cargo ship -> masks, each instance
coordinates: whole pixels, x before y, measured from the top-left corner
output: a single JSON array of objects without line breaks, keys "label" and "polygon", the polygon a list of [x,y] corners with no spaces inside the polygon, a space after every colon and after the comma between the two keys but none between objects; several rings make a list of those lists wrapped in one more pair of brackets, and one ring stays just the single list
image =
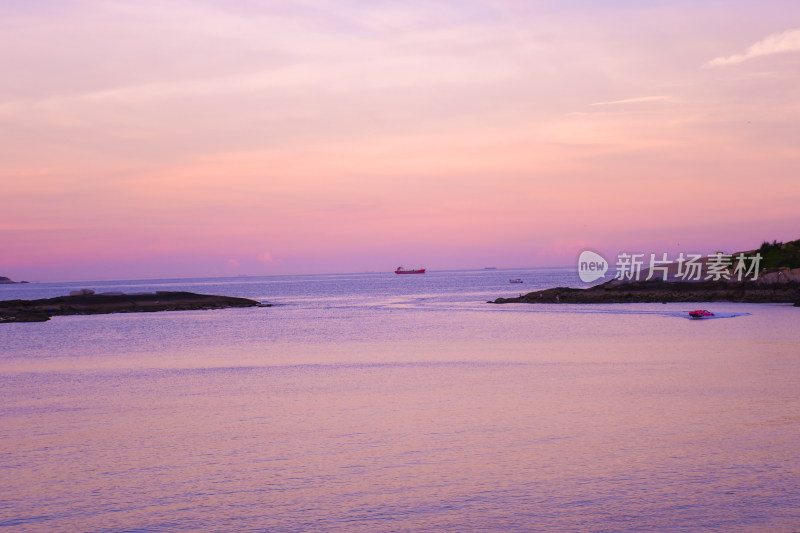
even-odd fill
[{"label": "cargo ship", "polygon": [[402,266],[400,266],[395,270],[395,274],[424,274],[427,270],[423,268],[419,269],[406,269]]}]

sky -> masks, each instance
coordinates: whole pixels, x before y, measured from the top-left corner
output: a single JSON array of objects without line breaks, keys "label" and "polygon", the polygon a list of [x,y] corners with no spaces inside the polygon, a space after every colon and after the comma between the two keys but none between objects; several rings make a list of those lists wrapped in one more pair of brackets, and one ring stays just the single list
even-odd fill
[{"label": "sky", "polygon": [[574,265],[581,250],[669,253],[748,250],[767,240],[800,239],[800,3],[794,1],[445,1],[69,0],[4,0],[0,12],[0,274],[19,280],[48,281],[383,271],[400,266],[436,269]]}]

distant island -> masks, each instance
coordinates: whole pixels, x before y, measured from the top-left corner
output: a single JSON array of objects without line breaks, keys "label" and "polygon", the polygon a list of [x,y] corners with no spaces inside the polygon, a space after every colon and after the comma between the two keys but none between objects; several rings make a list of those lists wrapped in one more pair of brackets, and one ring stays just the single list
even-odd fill
[{"label": "distant island", "polygon": [[95,294],[92,290],[85,289],[74,291],[68,296],[34,300],[12,300],[0,301],[0,323],[19,322],[44,322],[55,316],[167,311],[222,309],[237,307],[268,307],[272,305],[244,298],[200,294],[188,292],[176,292],[160,291],[153,293],[143,293],[131,294],[117,293]]},{"label": "distant island", "polygon": [[26,281],[22,281],[18,282],[14,281],[7,277],[1,276],[0,277],[0,284],[10,284],[25,283],[29,283]]},{"label": "distant island", "polygon": [[[725,274],[731,279],[687,281],[675,281],[674,276],[676,264],[670,264],[667,273],[661,278],[645,279],[629,281],[614,279],[589,288],[578,288],[558,287],[532,292],[512,298],[498,298],[487,303],[577,303],[581,304],[600,303],[656,303],[679,302],[713,302],[792,303],[800,308],[800,239],[784,243],[775,241],[771,243],[765,242],[757,249],[742,253],[748,256],[760,255],[761,271],[755,280],[750,279],[738,280],[730,268]],[[646,278],[650,272],[644,270],[640,278]]]}]

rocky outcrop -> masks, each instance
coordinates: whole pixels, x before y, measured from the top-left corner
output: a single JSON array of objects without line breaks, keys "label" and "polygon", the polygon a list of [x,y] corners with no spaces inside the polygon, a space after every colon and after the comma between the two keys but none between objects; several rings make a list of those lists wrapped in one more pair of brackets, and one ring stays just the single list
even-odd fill
[{"label": "rocky outcrop", "polygon": [[18,282],[14,281],[9,278],[4,276],[0,276],[0,284],[10,284],[25,283],[29,283],[26,281],[22,281]]},{"label": "rocky outcrop", "polygon": [[0,322],[37,322],[46,321],[52,316],[167,311],[219,309],[238,307],[271,306],[250,299],[233,297],[199,294],[188,292],[175,292],[159,291],[154,293],[136,294],[88,294],[78,290],[82,294],[35,300],[12,300],[0,301]]},{"label": "rocky outcrop", "polygon": [[[742,255],[748,258],[760,257],[760,271],[755,279],[737,276],[732,262],[722,278],[699,281],[684,281],[678,274],[680,266],[677,262],[659,267],[660,273],[654,271],[655,277],[646,268],[641,271],[643,281],[627,281],[614,279],[590,288],[575,288],[559,287],[533,292],[514,298],[499,298],[490,303],[625,303],[712,302],[716,301],[762,303],[791,303],[800,308],[800,239],[784,243],[775,241],[771,244],[765,241],[759,249],[727,255],[728,259]],[[705,270],[715,256],[709,256],[699,259]]]},{"label": "rocky outcrop", "polygon": [[70,296],[92,295],[95,294],[95,291],[91,289],[80,289],[78,290],[70,291]]},{"label": "rocky outcrop", "polygon": [[800,282],[792,281],[768,284],[763,283],[714,281],[698,282],[666,282],[656,279],[647,281],[606,283],[586,289],[559,287],[529,293],[516,298],[499,298],[490,303],[653,303],[680,302],[712,302],[716,301],[760,303],[794,303],[800,301]]},{"label": "rocky outcrop", "polygon": [[764,285],[790,283],[800,283],[800,268],[791,269],[784,267],[769,271],[760,276],[755,282]]}]

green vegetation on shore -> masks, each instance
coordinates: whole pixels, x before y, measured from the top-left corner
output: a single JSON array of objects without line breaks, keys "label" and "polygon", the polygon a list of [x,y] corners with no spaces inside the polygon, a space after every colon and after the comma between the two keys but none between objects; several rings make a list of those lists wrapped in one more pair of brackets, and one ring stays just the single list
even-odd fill
[{"label": "green vegetation on shore", "polygon": [[787,268],[791,269],[800,268],[800,239],[784,243],[776,241],[770,243],[765,241],[756,251],[762,256],[761,267],[764,270],[769,270],[783,268]]}]

